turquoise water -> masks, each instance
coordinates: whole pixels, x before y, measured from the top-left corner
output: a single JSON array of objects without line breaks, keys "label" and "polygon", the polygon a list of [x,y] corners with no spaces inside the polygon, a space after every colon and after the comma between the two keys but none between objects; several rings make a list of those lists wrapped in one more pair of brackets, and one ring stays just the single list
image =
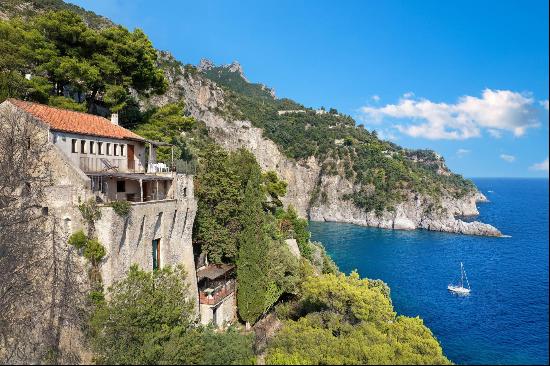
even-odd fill
[{"label": "turquoise water", "polygon": [[[549,307],[548,236],[548,179],[474,179],[477,186],[492,202],[478,205],[481,220],[494,225],[511,238],[488,238],[423,231],[396,231],[362,227],[346,224],[310,222],[313,239],[322,242],[341,269],[347,273],[356,268],[362,276],[381,279],[389,284],[394,305],[398,313],[410,316],[420,316],[442,344],[444,353],[454,362],[460,364],[548,364]],[[459,264],[463,261],[473,293],[467,297],[458,297],[449,293],[445,287],[460,276]]]}]

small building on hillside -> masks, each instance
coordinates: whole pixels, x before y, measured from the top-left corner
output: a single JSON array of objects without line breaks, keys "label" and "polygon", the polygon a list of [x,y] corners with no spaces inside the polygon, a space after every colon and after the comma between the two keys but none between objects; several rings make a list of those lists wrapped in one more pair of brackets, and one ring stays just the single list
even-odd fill
[{"label": "small building on hillside", "polygon": [[236,317],[236,291],[235,266],[231,264],[211,264],[198,268],[197,273],[197,281],[199,293],[199,302],[201,323],[205,325],[210,324],[219,327],[223,327],[235,321]]}]

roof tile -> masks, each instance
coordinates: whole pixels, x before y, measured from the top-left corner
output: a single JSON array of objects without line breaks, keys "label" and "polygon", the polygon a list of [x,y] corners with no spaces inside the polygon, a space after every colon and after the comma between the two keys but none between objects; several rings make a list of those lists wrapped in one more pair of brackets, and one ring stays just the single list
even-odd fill
[{"label": "roof tile", "polygon": [[88,135],[113,138],[122,139],[129,139],[145,141],[144,138],[120,126],[114,124],[106,118],[85,113],[61,109],[40,104],[13,99],[9,99],[9,102],[24,111],[32,115],[50,126],[52,130]]}]

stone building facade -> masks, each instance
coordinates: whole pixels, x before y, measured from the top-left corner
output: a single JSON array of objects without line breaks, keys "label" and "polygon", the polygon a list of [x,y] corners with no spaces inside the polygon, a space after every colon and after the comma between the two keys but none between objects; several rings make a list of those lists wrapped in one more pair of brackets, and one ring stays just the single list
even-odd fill
[{"label": "stone building facade", "polygon": [[[158,168],[155,161],[155,149],[159,144],[141,137],[105,118],[12,99],[8,99],[0,105],[0,112],[7,110],[23,113],[30,117],[41,127],[42,138],[48,140],[48,161],[50,165],[52,184],[46,188],[46,197],[42,210],[60,230],[65,243],[71,233],[86,227],[78,207],[79,203],[92,199],[99,203],[101,217],[95,224],[95,234],[106,249],[106,255],[99,268],[105,288],[124,277],[133,263],[146,271],[167,265],[183,265],[187,273],[187,281],[190,287],[190,297],[199,315],[197,282],[191,236],[197,205],[193,190],[193,177]],[[120,217],[108,203],[121,200],[130,201],[131,210],[127,217]]]}]

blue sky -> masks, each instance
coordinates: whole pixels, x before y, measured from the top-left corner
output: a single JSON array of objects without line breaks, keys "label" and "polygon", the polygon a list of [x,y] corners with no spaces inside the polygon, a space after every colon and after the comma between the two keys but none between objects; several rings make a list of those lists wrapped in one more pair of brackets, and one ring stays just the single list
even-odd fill
[{"label": "blue sky", "polygon": [[250,81],[265,83],[274,88],[278,97],[289,97],[308,106],[334,107],[402,146],[413,148],[432,148],[443,155],[451,169],[468,177],[548,176],[548,90],[549,86],[548,1],[388,1],[285,1],[71,0],[71,2],[103,15],[131,29],[139,27],[147,33],[157,48],[171,51],[181,62],[197,64],[203,56],[223,65],[238,59]]}]

